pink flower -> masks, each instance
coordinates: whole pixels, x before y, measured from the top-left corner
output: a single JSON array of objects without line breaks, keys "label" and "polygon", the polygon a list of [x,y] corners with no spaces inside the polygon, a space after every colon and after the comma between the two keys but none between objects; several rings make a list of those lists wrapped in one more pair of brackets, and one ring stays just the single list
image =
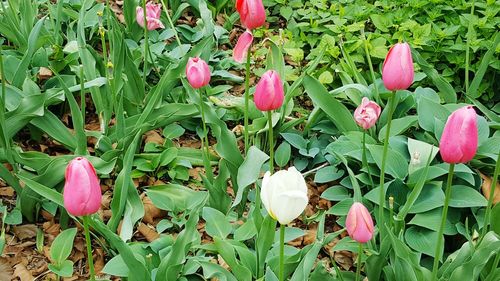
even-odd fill
[{"label": "pink flower", "polygon": [[386,88],[391,91],[400,90],[404,90],[408,88],[413,82],[414,76],[414,70],[413,63],[410,46],[406,43],[398,43],[389,50],[387,55],[383,64],[382,75],[383,82]]},{"label": "pink flower", "polygon": [[242,34],[241,34],[233,51],[233,59],[237,62],[242,63],[246,58],[249,49],[253,41],[253,36],[251,32],[247,30]]},{"label": "pink flower", "polygon": [[364,205],[356,201],[351,207],[347,215],[346,221],[346,225],[347,231],[350,237],[354,240],[361,243],[365,243],[369,241],[373,237],[374,228],[373,221],[369,212]]},{"label": "pink flower", "polygon": [[278,73],[274,70],[270,70],[265,72],[256,86],[256,90],[254,96],[254,101],[257,108],[261,111],[268,111],[278,109],[283,104],[284,96],[283,82],[282,82]]},{"label": "pink flower", "polygon": [[[165,28],[163,24],[160,20],[161,12],[161,4],[155,4],[151,2],[146,3],[146,11],[147,29],[150,30],[154,30],[160,28]],[[144,12],[142,7],[138,6],[137,8],[136,6],[136,19],[138,24],[142,27],[144,27]]]},{"label": "pink flower", "polygon": [[381,112],[381,109],[379,105],[365,97],[363,97],[362,102],[356,109],[354,113],[354,118],[358,125],[365,129],[365,130],[371,128],[375,124],[379,117]]},{"label": "pink flower", "polygon": [[236,0],[236,8],[239,14],[240,14],[240,18],[242,25],[249,29],[254,29],[259,27],[264,24],[266,19],[266,15],[262,0]]},{"label": "pink flower", "polygon": [[477,116],[475,111],[472,106],[466,106],[454,111],[450,116],[449,116],[440,140],[439,150],[440,148],[440,154],[443,160],[448,163],[465,163],[473,159],[476,153],[478,144],[478,139]]},{"label": "pink flower", "polygon": [[209,84],[211,76],[210,70],[207,64],[203,59],[197,57],[189,58],[186,68],[186,75],[189,82],[192,87],[196,89],[200,88]]},{"label": "pink flower", "polygon": [[97,176],[94,168],[90,162],[84,157],[77,157],[69,163],[66,169],[64,191],[63,193],[64,205],[69,214],[76,216],[82,216],[96,213],[100,207],[101,203],[101,190],[98,177]]}]

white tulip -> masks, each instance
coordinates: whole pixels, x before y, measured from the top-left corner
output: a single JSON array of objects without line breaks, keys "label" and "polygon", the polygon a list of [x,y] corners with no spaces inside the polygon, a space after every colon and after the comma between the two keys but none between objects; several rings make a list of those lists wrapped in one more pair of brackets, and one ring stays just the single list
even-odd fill
[{"label": "white tulip", "polygon": [[289,223],[299,216],[304,210],[308,203],[307,188],[306,182],[300,172],[294,167],[291,167],[287,170],[281,170],[272,175],[268,171],[264,176],[262,183],[261,194],[261,199],[264,206],[272,218],[275,219],[284,225]]}]

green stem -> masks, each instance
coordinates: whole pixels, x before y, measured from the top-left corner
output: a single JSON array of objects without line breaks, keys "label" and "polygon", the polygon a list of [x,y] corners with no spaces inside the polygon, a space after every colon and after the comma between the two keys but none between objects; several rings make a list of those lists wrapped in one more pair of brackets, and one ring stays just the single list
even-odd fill
[{"label": "green stem", "polygon": [[274,139],[273,134],[272,115],[272,110],[271,110],[267,112],[268,118],[269,130],[268,134],[269,138],[269,151],[270,159],[269,161],[270,165],[269,170],[272,175],[274,171]]},{"label": "green stem", "polygon": [[443,246],[443,237],[444,229],[447,217],[448,208],[451,195],[451,188],[455,164],[451,163],[449,167],[449,170],[447,179],[447,183],[445,193],[445,198],[442,215],[440,227],[438,233],[438,239],[436,247],[431,280],[438,280],[437,277],[439,263],[441,256],[441,249]]},{"label": "green stem", "polygon": [[378,103],[379,102],[380,104],[379,97],[379,93],[378,88],[375,82],[376,82],[376,78],[373,66],[370,55],[368,47],[368,41],[366,38],[364,31],[364,29],[361,29],[361,33],[363,38],[364,43],[364,47],[366,58],[368,63],[371,76],[373,85],[375,90],[376,95],[375,97]]},{"label": "green stem", "polygon": [[17,167],[14,162],[11,149],[11,141],[7,134],[7,126],[5,117],[6,105],[6,81],[3,63],[3,58],[2,47],[0,44],[0,67],[1,89],[1,93],[0,116],[0,125],[3,129],[3,134],[2,138],[4,138],[5,142],[5,152],[7,160],[11,164],[14,169]]},{"label": "green stem", "polygon": [[489,197],[485,215],[484,219],[484,223],[481,235],[481,237],[480,241],[482,241],[488,230],[488,224],[490,219],[492,206],[494,197],[495,197],[495,191],[499,174],[500,170],[500,150],[497,159],[495,169],[492,181],[491,181]]},{"label": "green stem", "polygon": [[81,64],[80,71],[80,90],[81,108],[82,122],[83,127],[83,131],[85,131],[85,127],[86,109],[86,100],[84,84],[84,77],[83,60],[81,60],[82,66]]},{"label": "green stem", "polygon": [[93,281],[95,280],[95,273],[93,259],[92,253],[90,236],[89,231],[89,216],[85,215],[87,216],[83,216],[84,229],[85,235],[87,252],[88,258],[89,272],[90,276],[90,280]]},{"label": "green stem", "polygon": [[204,161],[206,173],[209,180],[211,181],[212,183],[214,178],[210,163],[210,156],[209,147],[208,132],[205,119],[203,100],[203,97],[201,89],[198,90],[200,97],[200,111],[202,120],[203,132],[202,144],[204,147],[204,155],[205,161]]},{"label": "green stem", "polygon": [[356,281],[359,281],[361,276],[361,265],[362,261],[363,247],[362,243],[357,243],[359,244],[358,251],[357,262],[356,277]]},{"label": "green stem", "polygon": [[169,22],[169,24],[172,29],[174,33],[174,35],[179,46],[181,46],[181,42],[179,37],[172,20],[170,16],[168,11],[168,7],[165,2],[164,0],[161,0],[161,2],[164,8],[164,10],[166,14],[167,18]]},{"label": "green stem", "polygon": [[279,270],[279,280],[282,281],[284,280],[284,247],[285,229],[285,225],[281,224],[280,225],[280,251]]},{"label": "green stem", "polygon": [[366,130],[364,130],[363,133],[363,145],[362,158],[362,162],[363,166],[367,169],[370,182],[372,188],[374,187],[374,183],[372,178],[371,171],[368,164],[367,160],[366,149]]},{"label": "green stem", "polygon": [[149,43],[148,34],[147,23],[146,4],[146,0],[143,0],[142,3],[143,12],[144,22],[143,21],[144,29],[145,46],[144,55],[144,60],[143,77],[143,81],[145,89],[146,89],[147,68],[147,66],[148,62],[147,57],[149,53]]},{"label": "green stem", "polygon": [[385,168],[386,164],[388,147],[390,132],[391,125],[393,112],[393,107],[395,92],[393,92],[389,97],[387,106],[389,110],[388,112],[386,133],[384,141],[382,161],[381,165],[380,180],[379,204],[378,224],[379,228],[380,244],[382,244],[382,234],[384,227],[384,217],[385,193],[384,187],[385,183]]},{"label": "green stem", "polygon": [[250,72],[251,46],[250,47],[247,53],[246,67],[245,82],[245,88],[244,101],[245,99],[244,108],[244,137],[245,155],[247,154],[249,146],[249,133],[248,129],[249,117],[248,118],[249,112],[249,84]]}]

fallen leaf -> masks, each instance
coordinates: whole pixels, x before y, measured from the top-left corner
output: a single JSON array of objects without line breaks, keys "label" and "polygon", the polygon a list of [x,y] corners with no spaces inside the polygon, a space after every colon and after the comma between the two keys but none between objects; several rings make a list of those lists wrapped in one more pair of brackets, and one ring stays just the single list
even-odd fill
[{"label": "fallen leaf", "polygon": [[16,264],[18,265],[14,266],[15,270],[14,271],[13,277],[17,277],[22,281],[33,281],[34,279],[29,270],[22,264]]},{"label": "fallen leaf", "polygon": [[143,223],[139,223],[138,230],[146,239],[149,242],[151,242],[155,240],[159,237],[159,235],[155,230]]},{"label": "fallen leaf", "polygon": [[155,143],[161,145],[163,145],[164,141],[164,138],[156,131],[152,130],[145,133],[145,143],[149,143],[150,142]]},{"label": "fallen leaf", "polygon": [[334,253],[334,260],[345,270],[349,270],[353,265],[353,256],[351,252],[347,251],[338,251]]},{"label": "fallen leaf", "polygon": [[4,187],[0,188],[0,196],[5,196],[10,197],[14,196],[14,190],[10,187]]},{"label": "fallen leaf", "polygon": [[146,223],[152,224],[153,223],[155,218],[164,216],[166,213],[158,208],[154,205],[149,197],[145,196],[143,196],[142,200],[144,207],[144,214],[143,221]]},{"label": "fallen leaf", "polygon": [[52,71],[48,68],[44,67],[40,67],[38,75],[40,80],[45,80],[53,76],[53,75]]},{"label": "fallen leaf", "polygon": [[37,226],[33,224],[29,224],[25,225],[15,226],[13,228],[13,231],[16,237],[17,237],[21,240],[32,238],[36,236],[37,230]]},{"label": "fallen leaf", "polygon": [[105,265],[104,258],[104,254],[102,249],[98,248],[94,250],[95,254],[94,265],[96,274],[100,274]]},{"label": "fallen leaf", "polygon": [[[479,173],[481,178],[483,179],[482,188],[481,186],[484,197],[489,200],[489,196],[491,192],[492,182],[492,178],[485,175],[481,173]],[[494,193],[493,201],[493,205],[497,204],[500,200],[500,185],[497,181]]]},{"label": "fallen leaf", "polygon": [[12,266],[6,258],[0,258],[0,281],[9,281],[13,278],[12,274],[13,274]]}]

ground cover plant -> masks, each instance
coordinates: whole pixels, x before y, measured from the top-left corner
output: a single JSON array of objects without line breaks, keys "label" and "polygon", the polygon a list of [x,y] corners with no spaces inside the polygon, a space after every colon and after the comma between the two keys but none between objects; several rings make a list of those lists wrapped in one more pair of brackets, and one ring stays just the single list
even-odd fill
[{"label": "ground cover plant", "polygon": [[500,280],[500,191],[498,183],[500,148],[499,84],[500,62],[500,3],[496,1],[416,1],[194,0],[59,0],[8,0],[0,2],[0,280],[473,280]]}]

